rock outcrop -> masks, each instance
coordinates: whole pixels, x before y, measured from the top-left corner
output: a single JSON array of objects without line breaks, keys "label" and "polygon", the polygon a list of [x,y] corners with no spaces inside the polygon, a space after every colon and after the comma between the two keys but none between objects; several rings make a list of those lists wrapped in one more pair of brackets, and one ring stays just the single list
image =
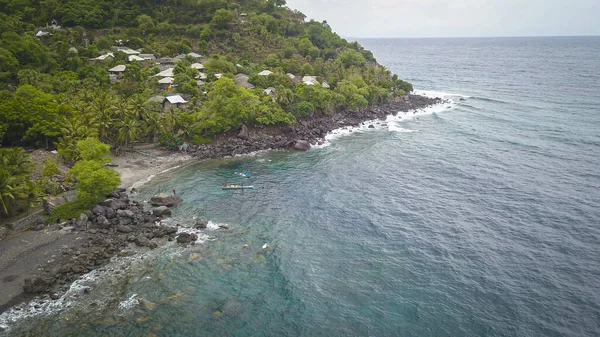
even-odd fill
[{"label": "rock outcrop", "polygon": [[296,140],[293,147],[295,150],[304,151],[310,150],[311,146],[311,145],[308,141],[302,140]]},{"label": "rock outcrop", "polygon": [[152,206],[161,206],[172,207],[177,206],[183,203],[183,199],[180,197],[176,195],[168,195],[164,193],[159,193],[151,198],[150,202]]},{"label": "rock outcrop", "polygon": [[[82,214],[78,218],[72,219],[63,224],[63,230],[77,232],[83,240],[79,240],[57,252],[57,258],[42,269],[37,276],[25,280],[24,289],[25,293],[32,294],[48,293],[55,294],[59,291],[61,286],[68,284],[81,275],[108,263],[112,257],[128,249],[135,248],[130,245],[153,249],[166,240],[175,240],[178,228],[157,224],[161,219],[169,215],[171,211],[165,206],[157,208],[162,210],[155,216],[156,210],[150,211],[144,211],[143,207],[138,201],[130,200],[125,192],[120,190],[111,193],[111,198],[104,200],[90,210]],[[166,198],[166,204],[180,203],[181,198]],[[197,236],[189,234],[189,242],[197,240]]]}]

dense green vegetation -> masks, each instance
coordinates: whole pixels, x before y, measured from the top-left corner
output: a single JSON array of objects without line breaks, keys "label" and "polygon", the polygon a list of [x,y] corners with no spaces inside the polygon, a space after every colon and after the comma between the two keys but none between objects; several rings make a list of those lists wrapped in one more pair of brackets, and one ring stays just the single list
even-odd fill
[{"label": "dense green vegetation", "polygon": [[[216,135],[240,128],[243,124],[294,125],[298,118],[314,114],[330,114],[348,109],[360,109],[381,103],[412,90],[412,86],[376,63],[372,54],[357,43],[350,43],[336,35],[326,22],[305,22],[303,13],[285,8],[285,0],[178,0],[68,0],[64,1],[0,0],[0,142],[3,147],[32,147],[56,149],[65,163],[72,165],[80,190],[91,180],[112,180],[106,175],[85,176],[85,172],[96,171],[101,161],[88,162],[81,150],[80,142],[95,139],[114,146],[126,146],[136,141],[160,142],[175,147],[185,141],[196,144],[210,141]],[[128,62],[128,55],[121,51],[112,51],[114,56],[94,62],[89,60],[107,52],[116,44],[160,57],[194,52],[209,56],[198,59],[188,56],[174,64],[174,84],[168,88],[159,84],[155,76],[161,69],[152,62]],[[9,167],[0,168],[0,177],[6,174],[3,203],[16,199],[14,194],[32,183],[24,170],[19,178],[8,173]],[[158,101],[148,99],[157,95],[169,95],[171,89],[189,102],[185,107],[171,107],[164,109]],[[246,74],[254,89],[236,85],[233,79],[239,73]],[[125,72],[111,80],[108,70],[117,65],[127,65]],[[202,86],[198,85],[199,72],[189,66],[199,62],[204,64]],[[313,86],[297,81],[304,76],[313,76]],[[260,72],[268,69],[274,74],[261,77]],[[93,191],[90,198],[96,198],[105,191]],[[270,96],[263,89],[275,88]],[[6,206],[3,215],[11,214]]]}]

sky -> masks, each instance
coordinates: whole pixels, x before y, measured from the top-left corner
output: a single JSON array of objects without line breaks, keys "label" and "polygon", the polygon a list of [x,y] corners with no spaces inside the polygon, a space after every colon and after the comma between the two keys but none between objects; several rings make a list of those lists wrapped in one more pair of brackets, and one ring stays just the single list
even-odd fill
[{"label": "sky", "polygon": [[307,20],[327,21],[334,31],[343,37],[477,37],[500,36],[543,36],[600,35],[600,0],[411,0],[287,0],[287,6],[293,9],[297,9],[307,15]]}]

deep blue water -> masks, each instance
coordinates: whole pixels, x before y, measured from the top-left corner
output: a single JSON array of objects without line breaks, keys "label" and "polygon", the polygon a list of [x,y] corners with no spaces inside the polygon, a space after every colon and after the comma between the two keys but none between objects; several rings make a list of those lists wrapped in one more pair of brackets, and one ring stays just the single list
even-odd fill
[{"label": "deep blue water", "polygon": [[[172,222],[191,227],[196,217],[212,220],[211,229],[201,231],[201,244],[185,249],[169,245],[127,264],[124,274],[85,281],[93,287],[92,295],[71,299],[71,309],[32,318],[36,324],[10,330],[15,334],[77,335],[240,336],[593,336],[600,334],[600,57],[600,38],[390,39],[370,39],[358,41],[377,56],[378,61],[422,90],[444,92],[455,104],[387,121],[385,125],[329,139],[329,145],[303,153],[281,152],[201,163],[159,176],[143,187],[138,199],[147,200],[155,191],[177,189],[186,203],[175,211]],[[241,170],[252,173],[253,191],[221,191],[221,183],[241,181],[232,172]],[[132,309],[140,297],[158,304],[154,310]],[[217,229],[217,224],[227,224],[228,230]]]}]

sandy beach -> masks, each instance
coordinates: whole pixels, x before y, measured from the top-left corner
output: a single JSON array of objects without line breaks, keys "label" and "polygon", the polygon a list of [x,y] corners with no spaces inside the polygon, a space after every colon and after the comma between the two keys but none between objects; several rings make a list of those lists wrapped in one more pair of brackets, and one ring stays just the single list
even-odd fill
[{"label": "sandy beach", "polygon": [[146,145],[136,146],[128,151],[117,156],[113,154],[111,157],[111,163],[119,165],[112,168],[121,174],[121,182],[120,187],[127,188],[135,187],[139,183],[146,181],[150,177],[160,173],[183,165],[189,163],[193,160],[193,156],[183,153],[174,152],[157,148],[155,144],[150,144]]}]

